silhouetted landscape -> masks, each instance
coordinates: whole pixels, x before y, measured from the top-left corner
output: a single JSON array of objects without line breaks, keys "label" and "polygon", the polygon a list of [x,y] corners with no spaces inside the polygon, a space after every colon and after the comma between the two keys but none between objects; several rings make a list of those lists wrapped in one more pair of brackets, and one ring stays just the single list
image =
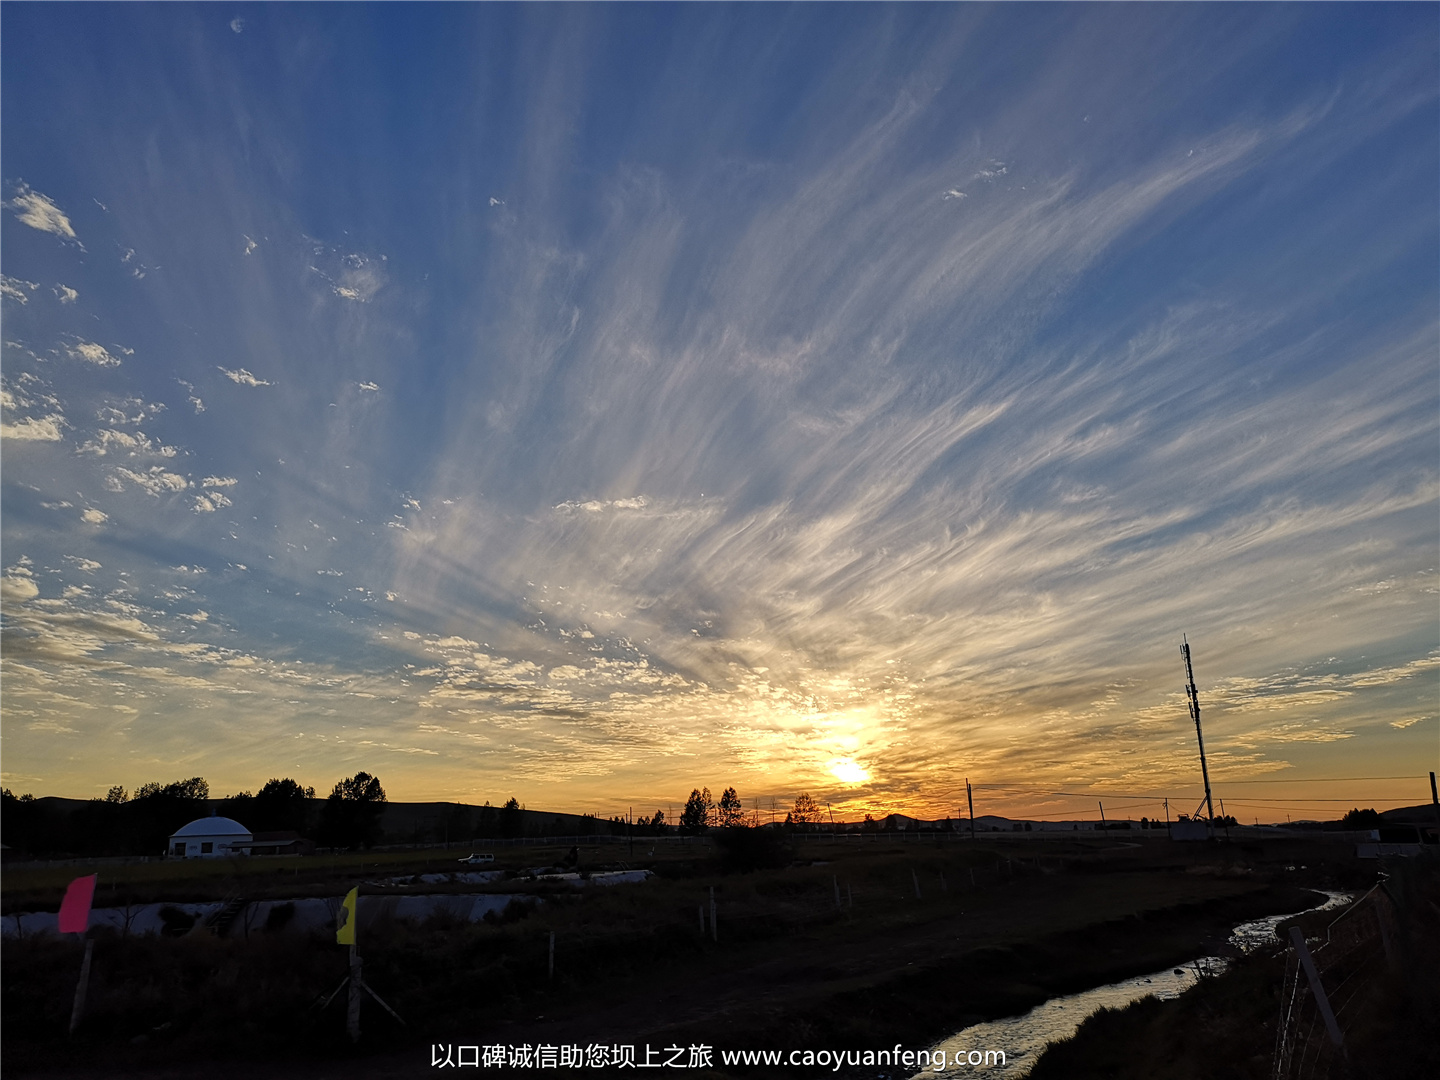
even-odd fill
[{"label": "silhouetted landscape", "polygon": [[[399,1076],[422,1067],[433,1046],[645,1044],[725,1048],[926,1046],[973,1023],[1022,1012],[1046,999],[1218,952],[1235,923],[1312,907],[1316,889],[1370,890],[1378,865],[1355,859],[1355,831],[1240,829],[1230,842],[1173,843],[1163,831],[990,831],[971,838],[960,822],[752,825],[671,827],[481,807],[389,804],[377,842],[404,835],[414,846],[377,843],[308,856],[11,863],[4,876],[4,1058],[7,1075],[163,1075],[202,1064],[209,1075],[306,1075],[334,1066],[354,1076]],[[1043,1057],[1034,1075],[1106,1075],[1123,1058],[1137,1077],[1171,1053],[1243,1076],[1269,1076],[1283,945],[1244,959],[1175,1002],[1152,1002],[1091,1019],[1076,1039]],[[1406,887],[1404,966],[1376,983],[1352,1045],[1370,1047],[1354,1075],[1394,1076],[1426,1058],[1434,1030],[1423,961],[1435,948],[1433,859],[1389,866]],[[68,880],[96,871],[95,909],[132,913],[159,904],[163,929],[138,935],[127,921],[94,927],[94,969],[81,1027],[66,1038],[80,949],[22,914],[55,908]],[[335,944],[335,905],[357,883],[365,980],[405,1022],[366,1000],[361,1043],[346,1039],[343,1003],[325,1001],[345,975],[344,949]],[[68,804],[49,803],[54,837],[97,820],[95,806],[68,806],[76,825],[56,825]],[[718,1056],[705,1076],[793,1075],[781,1067],[722,1065]],[[595,831],[558,842],[542,833],[585,823]],[[18,803],[4,814],[5,836],[36,821],[11,812]],[[132,820],[162,831],[174,821],[148,812]],[[494,863],[460,862],[488,840]],[[321,899],[327,903],[317,924],[296,913]],[[879,1076],[884,1070],[845,1067],[842,1076]],[[170,809],[189,813],[205,803],[195,798]],[[316,822],[326,801],[305,799]],[[109,804],[116,821],[129,803]]]}]

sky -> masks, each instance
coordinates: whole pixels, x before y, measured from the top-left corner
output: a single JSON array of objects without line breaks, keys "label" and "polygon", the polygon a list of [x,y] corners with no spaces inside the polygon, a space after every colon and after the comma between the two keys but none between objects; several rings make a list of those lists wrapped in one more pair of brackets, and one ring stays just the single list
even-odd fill
[{"label": "sky", "polygon": [[321,790],[361,769],[380,776],[392,800],[521,801],[533,809],[674,814],[693,787],[736,787],[747,808],[784,811],[802,790],[841,814],[962,814],[968,776],[979,813],[1096,817],[1189,812],[1202,792],[1180,644],[1190,641],[1214,791],[1238,818],[1272,821],[1426,801],[1440,749],[1440,310],[1437,10],[1433,5],[61,5],[0,6],[0,264],[3,268],[3,626],[0,767],[13,792],[82,797],[202,774],[219,796],[288,776]]}]

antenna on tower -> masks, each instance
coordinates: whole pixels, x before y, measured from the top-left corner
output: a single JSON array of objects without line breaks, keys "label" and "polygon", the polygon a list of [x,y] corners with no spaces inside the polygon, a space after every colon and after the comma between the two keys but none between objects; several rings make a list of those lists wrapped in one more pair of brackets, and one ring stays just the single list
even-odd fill
[{"label": "antenna on tower", "polygon": [[1181,649],[1185,664],[1187,676],[1187,685],[1186,690],[1190,713],[1196,727],[1205,793],[1205,804],[1212,837],[1214,828],[1214,820],[1213,805],[1204,748],[1198,695],[1193,674],[1190,648],[1186,639],[1182,634],[1182,645]]}]

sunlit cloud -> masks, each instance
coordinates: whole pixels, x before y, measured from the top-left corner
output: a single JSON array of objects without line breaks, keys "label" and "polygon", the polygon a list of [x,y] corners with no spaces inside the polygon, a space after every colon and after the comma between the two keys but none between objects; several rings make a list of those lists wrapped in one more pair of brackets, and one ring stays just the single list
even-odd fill
[{"label": "sunlit cloud", "polygon": [[47,196],[30,188],[22,181],[17,186],[11,199],[0,204],[13,212],[18,220],[34,229],[51,233],[79,246],[78,238],[68,216]]},{"label": "sunlit cloud", "polygon": [[121,360],[109,352],[105,347],[96,343],[80,340],[66,350],[72,358],[101,367],[117,367],[121,365]]},{"label": "sunlit cloud", "polygon": [[0,421],[0,437],[21,441],[35,441],[42,442],[63,440],[64,417],[58,414],[53,414],[42,418],[24,418],[13,421]]},{"label": "sunlit cloud", "polygon": [[115,467],[106,479],[106,486],[113,491],[123,491],[128,483],[154,497],[158,497],[163,494],[181,492],[190,486],[186,478],[159,465],[153,465],[147,469],[135,470],[125,467]]},{"label": "sunlit cloud", "polygon": [[25,281],[9,277],[4,275],[0,275],[0,294],[6,298],[14,300],[23,305],[29,302],[29,294],[39,288],[38,283]]},{"label": "sunlit cloud", "polygon": [[193,508],[196,513],[212,513],[224,507],[232,505],[232,501],[225,495],[217,491],[211,491],[194,496]]},{"label": "sunlit cloud", "polygon": [[[238,385],[253,387],[269,386],[273,385],[268,381],[260,379],[244,368],[233,371],[220,366],[219,370],[229,379]],[[196,411],[203,411],[203,406],[199,406]]]}]

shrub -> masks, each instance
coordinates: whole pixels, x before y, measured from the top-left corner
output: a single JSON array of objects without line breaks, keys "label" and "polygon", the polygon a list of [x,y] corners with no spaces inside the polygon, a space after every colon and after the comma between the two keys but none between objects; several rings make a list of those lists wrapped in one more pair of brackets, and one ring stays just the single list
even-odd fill
[{"label": "shrub", "polygon": [[730,872],[743,872],[788,866],[793,858],[793,851],[779,832],[773,829],[736,827],[720,830],[713,837],[720,854],[722,868]]}]

